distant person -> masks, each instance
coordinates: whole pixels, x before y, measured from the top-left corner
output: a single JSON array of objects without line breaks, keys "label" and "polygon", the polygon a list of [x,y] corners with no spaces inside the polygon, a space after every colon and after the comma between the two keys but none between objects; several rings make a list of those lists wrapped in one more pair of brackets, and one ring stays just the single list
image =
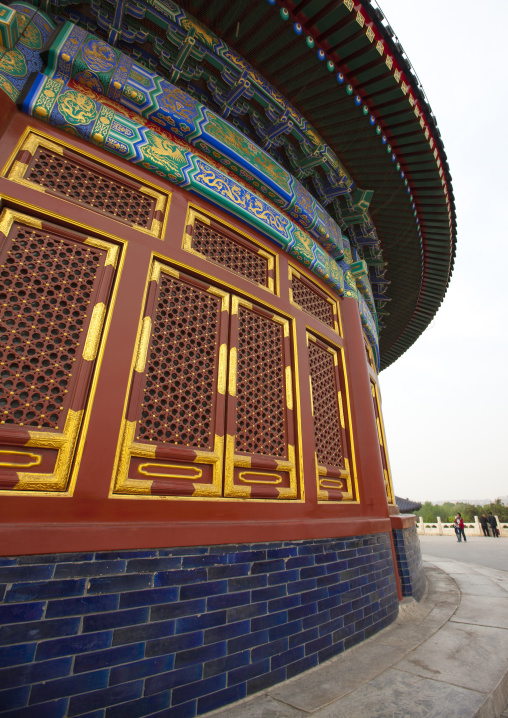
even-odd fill
[{"label": "distant person", "polygon": [[456,516],[455,518],[454,523],[454,528],[457,539],[457,541],[461,542],[460,531],[460,525],[458,520]]},{"label": "distant person", "polygon": [[462,542],[461,541],[463,537],[465,543],[467,540],[465,535],[464,526],[464,521],[459,511],[455,518],[455,529],[457,537],[458,542]]},{"label": "distant person", "polygon": [[491,513],[493,512],[489,512],[488,521],[491,527],[493,536],[495,537],[499,537],[499,533],[497,527],[497,522],[496,517]]},{"label": "distant person", "polygon": [[480,518],[480,521],[481,525],[484,535],[485,536],[489,537],[489,523],[487,517],[485,513],[484,512]]}]

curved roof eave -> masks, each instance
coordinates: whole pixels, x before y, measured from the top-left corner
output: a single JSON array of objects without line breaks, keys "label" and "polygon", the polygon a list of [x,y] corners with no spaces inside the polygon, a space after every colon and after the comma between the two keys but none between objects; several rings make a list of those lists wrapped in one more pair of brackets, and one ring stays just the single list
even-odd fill
[{"label": "curved roof eave", "polygon": [[[445,295],[453,268],[456,242],[456,220],[451,178],[445,151],[433,113],[413,69],[383,15],[369,1],[281,0],[255,0],[247,5],[226,0],[181,0],[180,5],[209,27],[264,75],[302,114],[325,140],[343,163],[358,186],[374,191],[370,209],[383,250],[383,261],[387,263],[386,279],[391,283],[385,297],[391,301],[377,305],[389,312],[380,338],[381,368],[388,366],[411,346],[431,322]],[[300,35],[296,34],[295,23],[301,27]],[[338,72],[344,76],[342,83],[338,81]]]}]

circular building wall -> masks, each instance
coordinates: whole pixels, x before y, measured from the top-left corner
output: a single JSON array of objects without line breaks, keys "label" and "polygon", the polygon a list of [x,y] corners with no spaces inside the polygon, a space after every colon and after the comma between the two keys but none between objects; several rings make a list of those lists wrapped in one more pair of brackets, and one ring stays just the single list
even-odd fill
[{"label": "circular building wall", "polygon": [[[0,155],[2,311],[2,417],[0,425],[0,491],[2,495],[2,581],[8,623],[27,617],[7,663],[54,662],[56,678],[99,671],[88,699],[73,680],[58,715],[78,715],[97,706],[149,697],[187,716],[201,713],[301,672],[373,634],[395,619],[402,595],[422,596],[424,586],[413,517],[400,516],[394,502],[378,384],[380,318],[388,302],[384,252],[370,209],[373,191],[361,189],[346,166],[300,113],[257,71],[208,29],[174,4],[145,3],[137,26],[147,54],[127,50],[131,19],[116,18],[106,33],[103,14],[91,33],[87,3],[62,26],[50,6],[47,14],[26,3],[12,3],[6,16],[6,54],[0,68],[2,82]],[[30,700],[43,706],[51,699],[35,669]],[[179,52],[166,53],[159,29]],[[13,699],[22,708],[28,695],[24,687]],[[32,652],[32,629],[42,638]],[[213,84],[220,75],[231,91]],[[422,233],[412,218],[417,243]]]}]

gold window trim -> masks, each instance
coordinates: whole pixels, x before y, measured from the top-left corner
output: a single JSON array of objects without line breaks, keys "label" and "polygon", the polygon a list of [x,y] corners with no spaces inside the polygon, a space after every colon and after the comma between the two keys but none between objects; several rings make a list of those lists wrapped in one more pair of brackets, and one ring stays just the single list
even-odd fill
[{"label": "gold window trim", "polygon": [[[18,143],[9,160],[3,168],[0,176],[4,177],[23,186],[28,187],[44,194],[50,194],[45,187],[24,178],[29,165],[15,159],[19,152],[28,151],[33,156],[38,148],[42,147],[63,156],[65,148],[75,154],[104,167],[122,177],[129,178],[139,184],[138,191],[156,200],[154,213],[159,211],[163,216],[163,221],[153,218],[151,228],[146,228],[139,225],[121,222],[132,229],[159,239],[164,239],[172,195],[151,184],[129,172],[79,149],[61,140],[56,141],[53,137],[32,130],[28,128]],[[72,204],[76,204],[103,217],[107,217],[114,221],[120,221],[110,214],[101,212],[83,202],[76,203],[65,196],[55,192],[52,196]]]},{"label": "gold window trim", "polygon": [[392,505],[396,504],[394,492],[389,458],[383,419],[382,415],[381,406],[380,394],[377,382],[371,378],[370,380],[372,397],[376,403],[378,416],[376,418],[377,431],[380,445],[380,451],[384,452],[387,469],[383,467],[385,486],[387,495],[388,503]]},{"label": "gold window trim", "polygon": [[[119,245],[89,235],[83,243],[107,250],[105,266],[111,265],[116,272],[111,287],[108,308],[103,303],[95,304],[82,352],[82,360],[87,361],[96,361],[89,385],[89,394],[83,409],[79,411],[69,409],[63,431],[27,429],[30,439],[19,451],[19,458],[9,461],[7,456],[13,452],[0,449],[0,461],[2,466],[15,469],[23,467],[22,460],[25,456],[28,460],[24,468],[38,465],[40,456],[33,449],[58,449],[54,472],[47,474],[38,474],[27,471],[16,471],[19,481],[14,489],[0,491],[0,495],[46,496],[59,497],[72,496],[74,491],[96,389],[97,383],[125,256]],[[42,220],[15,210],[5,209],[0,213],[0,232],[7,237],[14,222],[18,221],[42,231]],[[57,215],[47,212],[49,220],[59,219]],[[84,230],[89,229],[76,223],[79,229]],[[24,451],[25,448],[33,451]]]},{"label": "gold window trim", "polygon": [[[233,273],[246,281],[254,284],[258,287],[278,296],[277,289],[279,285],[278,278],[278,255],[269,251],[262,243],[233,225],[204,210],[189,203],[186,219],[184,235],[182,244],[182,248],[186,251],[204,260]],[[257,247],[257,254],[263,257],[267,260],[268,272],[273,275],[268,277],[268,285],[263,285],[252,281],[235,271],[210,259],[205,255],[192,248],[193,238],[186,230],[189,225],[194,228],[197,220],[209,226],[213,222],[223,226],[227,231],[238,235],[240,238]]]}]

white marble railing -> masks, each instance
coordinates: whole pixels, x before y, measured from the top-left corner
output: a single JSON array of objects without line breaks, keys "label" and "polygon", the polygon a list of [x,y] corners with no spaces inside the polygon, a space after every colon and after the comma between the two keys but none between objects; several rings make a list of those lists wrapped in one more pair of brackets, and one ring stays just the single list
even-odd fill
[{"label": "white marble railing", "polygon": [[[436,522],[424,522],[422,517],[418,517],[417,532],[420,535],[455,535],[453,523],[443,523],[438,516]],[[478,516],[474,516],[474,523],[468,522],[464,522],[466,536],[484,536],[483,531],[480,524]],[[501,537],[505,536],[508,537],[508,522],[500,522],[498,517],[496,516],[499,531]]]}]

